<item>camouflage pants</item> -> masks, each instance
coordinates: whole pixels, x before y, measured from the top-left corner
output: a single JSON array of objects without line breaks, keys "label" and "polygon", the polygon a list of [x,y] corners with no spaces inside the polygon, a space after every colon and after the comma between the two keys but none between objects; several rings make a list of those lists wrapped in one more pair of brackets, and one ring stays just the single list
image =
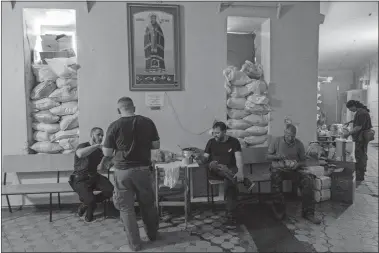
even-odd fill
[{"label": "camouflage pants", "polygon": [[271,168],[271,190],[273,194],[274,202],[276,204],[280,204],[284,206],[285,202],[284,197],[282,192],[283,182],[285,180],[291,180],[293,183],[293,185],[297,185],[300,189],[302,194],[302,211],[304,215],[313,215],[315,211],[315,203],[313,191],[313,185],[314,175],[304,173],[300,171],[280,170]]},{"label": "camouflage pants", "polygon": [[363,178],[366,171],[367,166],[367,162],[368,158],[367,155],[368,143],[365,141],[356,141],[355,144],[355,148],[356,170],[356,177],[359,178]]}]

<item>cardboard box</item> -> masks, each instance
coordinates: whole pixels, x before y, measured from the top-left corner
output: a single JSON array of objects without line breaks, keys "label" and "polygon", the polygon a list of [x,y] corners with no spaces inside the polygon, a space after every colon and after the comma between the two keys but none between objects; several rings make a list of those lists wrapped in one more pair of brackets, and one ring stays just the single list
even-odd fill
[{"label": "cardboard box", "polygon": [[42,50],[46,52],[48,52],[59,51],[59,47],[58,42],[56,39],[56,35],[41,35],[42,42],[41,40],[42,48]]}]

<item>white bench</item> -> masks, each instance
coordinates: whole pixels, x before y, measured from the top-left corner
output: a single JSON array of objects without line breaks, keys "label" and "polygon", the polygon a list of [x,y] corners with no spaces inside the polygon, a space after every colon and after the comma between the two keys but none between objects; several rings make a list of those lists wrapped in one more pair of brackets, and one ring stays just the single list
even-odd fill
[{"label": "white bench", "polygon": [[[5,195],[7,200],[9,211],[12,212],[12,210],[9,199],[9,195],[41,194],[49,194],[50,200],[49,205],[50,203],[50,223],[52,220],[52,193],[58,193],[58,204],[60,209],[60,193],[74,192],[68,182],[60,183],[60,172],[69,171],[73,171],[74,158],[73,154],[39,154],[37,155],[13,155],[3,156],[2,170],[4,174],[4,178],[1,195]],[[20,173],[22,172],[26,173],[51,172],[57,172],[57,179],[56,183],[25,184],[10,185],[6,185],[6,177],[7,173]]]}]

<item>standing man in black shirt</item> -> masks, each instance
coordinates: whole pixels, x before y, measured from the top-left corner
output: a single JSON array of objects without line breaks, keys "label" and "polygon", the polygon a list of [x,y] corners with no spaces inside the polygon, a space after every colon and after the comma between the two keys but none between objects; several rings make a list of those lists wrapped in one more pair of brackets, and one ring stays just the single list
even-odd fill
[{"label": "standing man in black shirt", "polygon": [[141,241],[134,208],[135,196],[137,197],[139,204],[143,221],[148,238],[152,241],[156,240],[159,223],[158,213],[155,204],[155,199],[152,185],[150,168],[151,164],[151,149],[160,149],[160,139],[155,125],[151,119],[139,115],[135,115],[135,107],[131,98],[127,97],[123,97],[118,100],[118,111],[121,117],[112,123],[108,128],[103,148],[104,155],[110,159],[114,155],[113,159],[115,171],[115,189],[113,197],[114,205],[120,212],[120,218],[123,223],[129,244],[132,250],[137,251],[141,249]]},{"label": "standing man in black shirt", "polygon": [[244,183],[243,161],[240,142],[236,138],[226,135],[227,126],[222,122],[216,122],[213,126],[213,138],[209,140],[205,148],[204,157],[196,159],[204,163],[209,163],[210,177],[224,180],[226,206],[227,222],[225,225],[229,228],[236,228],[236,211],[238,192],[238,187],[237,183]]},{"label": "standing man in black shirt", "polygon": [[355,112],[354,119],[346,124],[353,123],[353,129],[349,132],[344,135],[345,138],[347,138],[351,135],[355,143],[356,175],[356,181],[364,181],[365,174],[367,167],[367,162],[368,158],[367,154],[368,144],[370,140],[366,139],[367,135],[372,128],[372,124],[370,114],[369,115],[370,110],[360,102],[355,100],[350,100],[346,103],[346,107],[352,112]]},{"label": "standing man in black shirt", "polygon": [[[93,219],[93,214],[96,207],[96,203],[100,203],[105,200],[111,197],[113,192],[113,185],[108,179],[97,172],[98,167],[100,169],[103,163],[101,163],[103,156],[102,149],[103,129],[96,127],[91,130],[90,134],[91,138],[89,142],[79,144],[75,153],[74,162],[74,173],[70,176],[70,180],[69,182],[74,191],[77,192],[82,203],[78,209],[78,213],[81,218],[86,212],[85,220],[90,223]],[[97,189],[102,193],[96,195],[92,192]]]}]

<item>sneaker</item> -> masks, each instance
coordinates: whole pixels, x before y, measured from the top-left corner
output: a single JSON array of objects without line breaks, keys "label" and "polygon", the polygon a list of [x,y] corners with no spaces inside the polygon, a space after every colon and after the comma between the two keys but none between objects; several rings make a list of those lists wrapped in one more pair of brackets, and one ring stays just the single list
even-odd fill
[{"label": "sneaker", "polygon": [[82,203],[81,205],[80,203],[80,205],[77,212],[80,218],[81,217],[82,217],[87,210],[88,206],[87,206]]},{"label": "sneaker", "polygon": [[309,221],[314,224],[318,225],[321,224],[321,219],[320,219],[313,215],[303,215],[303,218]]},{"label": "sneaker", "polygon": [[283,204],[277,203],[273,203],[271,206],[272,211],[274,215],[275,219],[279,220],[283,220],[285,218],[286,214],[285,205]]},{"label": "sneaker", "polygon": [[224,224],[225,228],[230,230],[238,228],[237,227],[237,222],[235,218],[228,218],[226,222]]}]

